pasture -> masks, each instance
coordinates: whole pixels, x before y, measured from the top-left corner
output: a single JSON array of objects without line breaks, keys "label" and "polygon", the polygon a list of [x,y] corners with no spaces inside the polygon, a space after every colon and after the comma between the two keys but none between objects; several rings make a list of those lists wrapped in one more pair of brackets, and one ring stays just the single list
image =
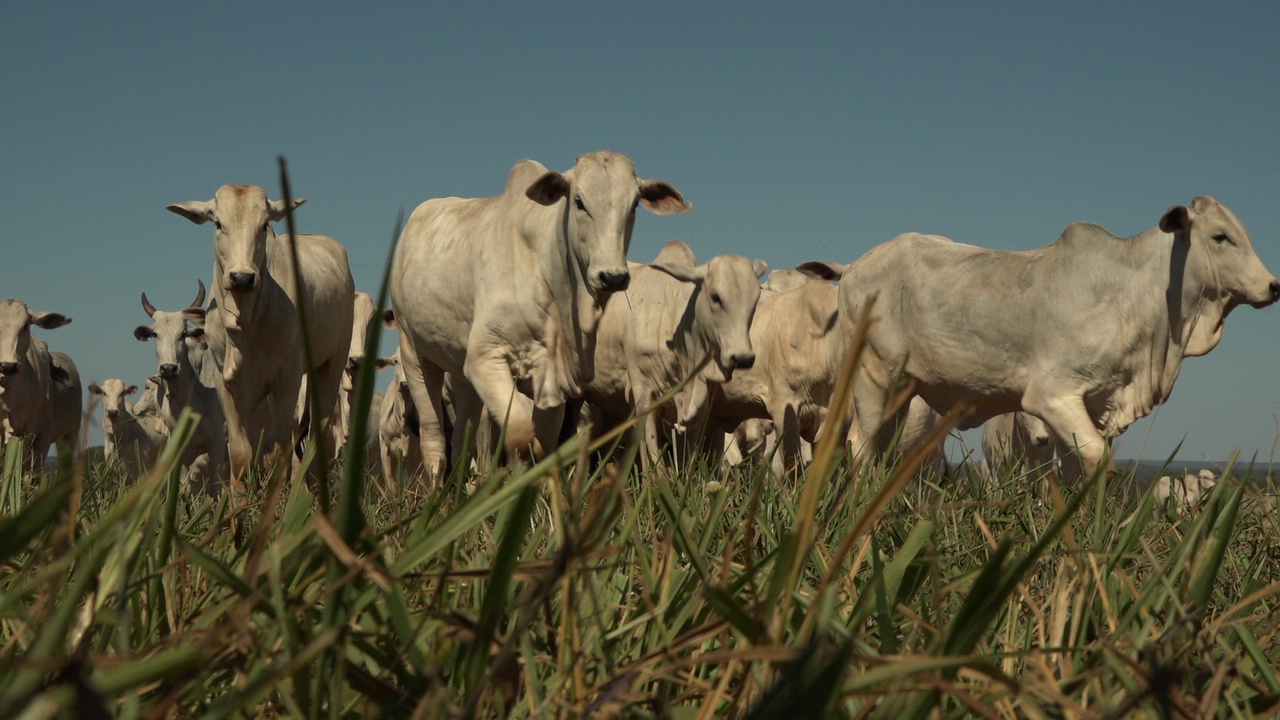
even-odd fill
[{"label": "pasture", "polygon": [[1280,699],[1280,516],[1240,482],[1250,471],[1237,462],[1197,515],[1151,510],[1151,496],[1134,493],[1126,475],[1047,491],[1015,476],[983,482],[961,465],[946,479],[915,477],[911,465],[924,454],[868,466],[851,479],[832,448],[823,449],[807,473],[779,483],[760,465],[728,470],[718,465],[637,473],[634,455],[592,471],[576,438],[540,463],[478,476],[455,473],[435,491],[414,482],[374,483],[349,467],[309,487],[302,470],[284,483],[250,482],[247,491],[211,499],[181,488],[176,465],[188,417],[151,473],[130,486],[116,468],[67,456],[39,486],[23,482],[10,450],[0,495],[0,638],[0,716],[29,718],[298,717],[634,717],[638,718],[779,717],[1250,717],[1274,714]]}]

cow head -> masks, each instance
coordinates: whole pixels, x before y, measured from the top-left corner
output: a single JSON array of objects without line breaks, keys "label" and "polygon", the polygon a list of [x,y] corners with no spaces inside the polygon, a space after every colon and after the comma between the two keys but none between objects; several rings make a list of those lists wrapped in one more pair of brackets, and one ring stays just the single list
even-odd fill
[{"label": "cow head", "polygon": [[1175,236],[1175,243],[1186,242],[1186,266],[1184,272],[1187,289],[1198,290],[1208,302],[1223,303],[1225,312],[1239,304],[1245,303],[1264,308],[1280,299],[1280,281],[1268,271],[1256,254],[1247,231],[1235,214],[1211,197],[1203,196],[1195,198],[1190,206],[1177,205],[1166,211],[1160,220],[1159,229]]},{"label": "cow head", "polygon": [[690,211],[692,207],[674,187],[660,180],[641,180],[635,174],[632,161],[624,155],[603,151],[580,156],[574,168],[564,173],[546,171],[526,189],[526,196],[545,207],[566,201],[562,227],[566,240],[592,296],[596,298],[627,288],[630,278],[626,258],[638,203],[659,215],[676,214]]},{"label": "cow head", "polygon": [[[149,302],[145,293],[141,294],[141,302],[144,310],[153,320],[152,326],[140,325],[134,331],[135,338],[140,341],[155,340],[159,377],[165,380],[174,380],[184,365],[188,365],[193,345],[206,342],[203,328],[204,310],[200,307],[206,294],[203,282],[198,280],[198,294],[189,307],[181,311],[173,312],[160,311]],[[195,327],[188,326],[189,322],[196,323]]]},{"label": "cow head", "polygon": [[769,269],[763,260],[752,261],[739,255],[717,256],[707,263],[695,266],[674,263],[656,262],[650,266],[682,281],[694,283],[696,287],[693,298],[694,314],[694,331],[700,334],[704,346],[711,351],[719,377],[710,378],[719,381],[728,381],[735,369],[750,369],[756,357],[750,339],[750,327],[760,295],[759,278]]},{"label": "cow head", "polygon": [[[266,271],[267,239],[275,235],[271,223],[285,217],[288,209],[283,201],[268,200],[265,190],[258,186],[224,185],[218,189],[213,200],[184,202],[167,206],[169,210],[199,224],[210,222],[214,224],[216,287],[243,296],[255,291],[262,285],[262,273]],[[294,199],[291,206],[295,208],[304,203],[306,199]]]},{"label": "cow head", "polygon": [[1052,438],[1051,431],[1045,422],[1038,417],[1024,411],[1019,411],[1015,416],[1016,430],[1025,435],[1025,441],[1029,446],[1040,447],[1048,447]]},{"label": "cow head", "polygon": [[111,378],[100,383],[91,383],[88,388],[89,393],[103,397],[104,417],[110,421],[122,417],[128,409],[125,404],[125,397],[134,393],[139,389],[136,385],[125,386],[122,380],[115,378]]},{"label": "cow head", "polygon": [[31,345],[32,338],[29,326],[35,325],[44,329],[54,329],[70,323],[72,319],[59,313],[31,311],[24,302],[16,300],[0,301],[0,377],[7,377],[19,374]]}]

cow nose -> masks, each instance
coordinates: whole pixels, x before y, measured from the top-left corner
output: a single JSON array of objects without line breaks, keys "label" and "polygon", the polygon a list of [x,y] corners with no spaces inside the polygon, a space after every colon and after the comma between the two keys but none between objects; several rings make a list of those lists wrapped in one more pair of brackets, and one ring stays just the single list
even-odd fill
[{"label": "cow nose", "polygon": [[4,362],[0,364],[0,373],[7,375],[16,373],[18,369],[18,362]]},{"label": "cow nose", "polygon": [[1273,281],[1269,287],[1271,300],[1273,303],[1280,300],[1280,281]]},{"label": "cow nose", "polygon": [[599,275],[600,283],[603,290],[610,292],[615,292],[624,290],[628,287],[630,276],[628,272],[618,272],[602,271]]},{"label": "cow nose", "polygon": [[754,364],[755,356],[753,353],[741,354],[732,356],[732,361],[735,369],[750,369]]},{"label": "cow nose", "polygon": [[160,377],[167,379],[172,379],[176,377],[178,370],[178,366],[173,363],[166,363],[159,366]]},{"label": "cow nose", "polygon": [[110,409],[105,412],[106,417],[112,419],[116,418],[119,415],[118,410],[114,409]]},{"label": "cow nose", "polygon": [[256,273],[248,272],[233,272],[229,274],[230,284],[232,290],[251,290],[255,287],[256,281]]}]

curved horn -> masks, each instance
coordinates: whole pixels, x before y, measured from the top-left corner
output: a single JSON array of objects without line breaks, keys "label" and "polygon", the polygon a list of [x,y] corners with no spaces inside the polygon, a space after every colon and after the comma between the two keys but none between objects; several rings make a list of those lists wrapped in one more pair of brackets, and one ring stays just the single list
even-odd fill
[{"label": "curved horn", "polygon": [[201,307],[206,295],[206,289],[201,279],[198,278],[198,285],[199,289],[196,298],[188,307]]},{"label": "curved horn", "polygon": [[144,291],[141,295],[141,301],[143,308],[149,317],[153,317],[157,310],[148,300]]}]

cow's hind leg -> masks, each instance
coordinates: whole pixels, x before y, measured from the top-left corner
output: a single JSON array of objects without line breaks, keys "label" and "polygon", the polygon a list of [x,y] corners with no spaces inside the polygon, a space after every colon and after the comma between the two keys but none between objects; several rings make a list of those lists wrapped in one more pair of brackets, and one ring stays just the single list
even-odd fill
[{"label": "cow's hind leg", "polygon": [[419,356],[408,337],[402,331],[400,361],[413,403],[418,412],[421,455],[428,485],[434,487],[443,480],[446,472],[447,452],[443,426],[441,420],[443,416],[443,390],[445,378],[445,371]]}]

